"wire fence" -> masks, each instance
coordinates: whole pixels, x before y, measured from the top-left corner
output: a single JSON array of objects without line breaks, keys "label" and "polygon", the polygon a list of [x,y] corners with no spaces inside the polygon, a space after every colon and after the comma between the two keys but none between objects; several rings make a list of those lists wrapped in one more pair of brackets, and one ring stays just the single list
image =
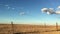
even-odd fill
[{"label": "wire fence", "polygon": [[[60,31],[58,23],[56,22],[56,25],[54,27],[55,27],[55,29],[54,28],[52,29],[52,27],[50,29],[52,29],[52,30],[47,29],[50,27],[46,25],[46,23],[44,24],[44,26],[41,27],[44,27],[44,28],[42,28],[42,29],[45,29],[42,32],[41,29],[39,31],[37,29],[40,29],[37,27],[37,29],[36,30],[33,28],[34,26],[32,27],[32,30],[34,29],[34,31],[27,31],[27,32],[22,32],[20,31],[20,32],[15,32],[15,29],[14,30],[15,27],[12,21],[11,24],[10,24],[11,26],[8,26],[6,23],[5,25],[4,24],[0,24],[0,34],[36,34],[39,33],[39,34],[44,32],[54,32],[54,31],[57,31],[57,32]],[[5,25],[7,25],[6,27]],[[41,26],[39,26],[40,28]],[[21,28],[19,28],[21,30]],[[28,28],[26,29],[27,30]],[[3,25],[4,25],[4,26]],[[31,29],[31,28],[30,28]],[[24,29],[23,30],[24,30]]]}]

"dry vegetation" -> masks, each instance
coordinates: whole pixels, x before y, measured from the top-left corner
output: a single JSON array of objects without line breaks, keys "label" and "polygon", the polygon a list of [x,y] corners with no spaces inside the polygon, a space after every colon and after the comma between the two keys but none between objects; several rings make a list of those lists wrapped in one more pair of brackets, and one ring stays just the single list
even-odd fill
[{"label": "dry vegetation", "polygon": [[[12,25],[10,24],[0,24],[0,34],[12,34],[12,32],[16,33],[19,34],[17,33],[24,34],[59,34],[60,32],[60,31],[57,31],[56,30],[56,26],[49,26],[37,25],[28,25],[18,24],[14,24],[12,29]],[[60,26],[59,29],[58,30],[60,29]],[[13,28],[13,32],[12,30]]]}]

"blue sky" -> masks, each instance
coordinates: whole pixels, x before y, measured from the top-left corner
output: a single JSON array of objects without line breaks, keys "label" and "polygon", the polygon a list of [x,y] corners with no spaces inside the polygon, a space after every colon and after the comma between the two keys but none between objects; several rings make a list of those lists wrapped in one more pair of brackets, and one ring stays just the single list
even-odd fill
[{"label": "blue sky", "polygon": [[45,23],[50,24],[55,24],[57,21],[59,24],[60,20],[59,18],[56,18],[60,16],[60,15],[54,15],[56,14],[51,15],[47,15],[47,14],[41,12],[41,9],[44,8],[54,8],[56,10],[57,7],[60,6],[60,0],[0,0],[0,23],[10,23],[12,20],[14,23],[21,24],[41,24]]}]

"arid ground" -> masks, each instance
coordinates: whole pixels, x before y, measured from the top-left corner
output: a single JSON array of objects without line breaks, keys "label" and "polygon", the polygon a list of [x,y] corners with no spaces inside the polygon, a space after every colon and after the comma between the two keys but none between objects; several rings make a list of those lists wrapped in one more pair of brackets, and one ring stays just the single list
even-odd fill
[{"label": "arid ground", "polygon": [[13,34],[11,33],[18,34],[60,34],[60,26],[58,26],[58,32],[56,26],[55,26],[49,25],[51,26],[45,25],[47,26],[41,25],[34,25],[22,24],[12,24],[14,25],[10,24],[0,24],[0,34]]}]

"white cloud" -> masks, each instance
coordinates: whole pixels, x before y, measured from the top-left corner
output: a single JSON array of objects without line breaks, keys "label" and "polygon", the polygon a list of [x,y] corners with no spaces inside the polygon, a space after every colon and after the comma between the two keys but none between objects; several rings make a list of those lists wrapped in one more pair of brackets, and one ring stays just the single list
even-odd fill
[{"label": "white cloud", "polygon": [[57,7],[60,8],[60,6]]},{"label": "white cloud", "polygon": [[10,9],[10,7],[7,8]]},{"label": "white cloud", "polygon": [[14,10],[16,8],[13,8],[8,6],[7,8],[10,9]]},{"label": "white cloud", "polygon": [[56,12],[54,13],[59,14],[60,14],[60,6],[58,6]]},{"label": "white cloud", "polygon": [[6,5],[4,6],[8,6],[10,5]]},{"label": "white cloud", "polygon": [[43,12],[43,13],[48,11],[48,8],[44,8],[40,10]]},{"label": "white cloud", "polygon": [[48,15],[51,13],[47,12]]},{"label": "white cloud", "polygon": [[16,8],[11,8],[14,10]]},{"label": "white cloud", "polygon": [[60,14],[60,7],[60,6],[58,6],[55,11],[53,8],[44,8],[40,10],[43,12],[49,14]]},{"label": "white cloud", "polygon": [[50,11],[54,11],[54,9],[53,8],[49,8]]},{"label": "white cloud", "polygon": [[44,13],[50,14],[54,14],[54,12],[53,8],[44,8],[40,10]]},{"label": "white cloud", "polygon": [[20,15],[25,15],[25,12],[20,12]]},{"label": "white cloud", "polygon": [[9,5],[5,5],[4,6],[8,8],[6,9],[10,9]]},{"label": "white cloud", "polygon": [[60,14],[60,10],[55,12],[57,13],[55,14]]}]

